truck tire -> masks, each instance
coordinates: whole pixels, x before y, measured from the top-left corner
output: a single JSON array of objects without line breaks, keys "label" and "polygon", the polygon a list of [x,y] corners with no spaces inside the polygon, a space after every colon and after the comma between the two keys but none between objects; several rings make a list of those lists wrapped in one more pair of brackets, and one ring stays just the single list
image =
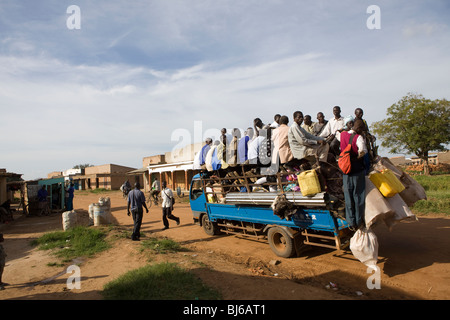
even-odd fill
[{"label": "truck tire", "polygon": [[219,234],[219,231],[217,225],[209,220],[208,213],[207,215],[206,213],[202,215],[202,226],[206,234],[211,235],[211,236]]},{"label": "truck tire", "polygon": [[292,257],[295,253],[295,249],[294,240],[286,231],[279,227],[273,227],[268,230],[268,241],[270,246],[272,250],[276,255],[280,257],[287,258]]}]

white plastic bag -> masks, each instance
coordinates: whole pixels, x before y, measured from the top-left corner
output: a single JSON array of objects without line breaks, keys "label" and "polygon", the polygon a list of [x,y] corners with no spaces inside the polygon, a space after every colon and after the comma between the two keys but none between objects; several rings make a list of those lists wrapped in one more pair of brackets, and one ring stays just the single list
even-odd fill
[{"label": "white plastic bag", "polygon": [[350,248],[354,256],[364,264],[368,266],[374,267],[377,263],[378,257],[378,243],[377,238],[375,234],[371,229],[367,229],[363,227],[358,229],[350,240]]}]

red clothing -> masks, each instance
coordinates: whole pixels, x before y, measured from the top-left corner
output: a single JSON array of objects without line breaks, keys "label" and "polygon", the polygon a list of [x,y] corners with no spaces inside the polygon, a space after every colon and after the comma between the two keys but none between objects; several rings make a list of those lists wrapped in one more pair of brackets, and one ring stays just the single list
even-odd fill
[{"label": "red clothing", "polygon": [[[357,159],[358,153],[358,148],[356,142],[359,136],[360,135],[356,134],[355,135],[352,141],[352,153],[350,154],[351,166],[351,170],[349,174],[353,174],[358,173],[364,170],[364,163],[363,158]],[[340,144],[341,152],[345,149],[349,142],[352,134],[346,131],[343,131],[340,135]]]},{"label": "red clothing", "polygon": [[[348,144],[350,140],[351,135],[349,132],[345,131],[343,131],[340,135],[340,145],[341,151],[345,149]],[[357,139],[359,136],[360,135],[356,134],[355,135],[352,142],[352,150],[354,155],[357,155],[358,153],[358,148],[356,143]]]}]

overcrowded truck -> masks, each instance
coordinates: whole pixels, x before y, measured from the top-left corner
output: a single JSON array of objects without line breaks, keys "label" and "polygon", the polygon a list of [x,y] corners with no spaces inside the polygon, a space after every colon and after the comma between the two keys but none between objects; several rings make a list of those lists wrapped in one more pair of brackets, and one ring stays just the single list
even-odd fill
[{"label": "overcrowded truck", "polygon": [[[272,250],[278,256],[287,258],[299,254],[308,246],[318,246],[342,251],[349,246],[355,231],[350,229],[345,219],[345,204],[342,195],[342,174],[330,164],[321,163],[321,167],[307,171],[287,172],[279,171],[271,175],[258,174],[259,170],[241,165],[227,170],[202,171],[193,177],[190,187],[190,205],[195,223],[200,225],[208,235],[229,234],[239,235],[256,239],[267,239]],[[426,198],[423,189],[404,172],[395,167],[385,158],[379,158],[371,173],[366,176],[366,202],[365,227],[369,228],[376,223],[382,221],[389,227],[401,220],[408,218],[415,218],[408,207],[418,200]],[[393,175],[404,187],[396,190],[392,183],[384,178],[384,173],[389,173],[389,179]],[[382,194],[383,188],[391,190],[389,195]]]}]

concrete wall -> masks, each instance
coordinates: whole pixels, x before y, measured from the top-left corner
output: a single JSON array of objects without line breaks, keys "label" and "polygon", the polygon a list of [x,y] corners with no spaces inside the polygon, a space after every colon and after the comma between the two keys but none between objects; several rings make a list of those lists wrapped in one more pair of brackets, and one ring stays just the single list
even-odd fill
[{"label": "concrete wall", "polygon": [[144,168],[150,165],[163,164],[165,163],[165,155],[153,155],[155,156],[151,156],[145,157],[143,159],[143,163],[142,167]]},{"label": "concrete wall", "polygon": [[193,160],[196,153],[197,152],[202,149],[203,143],[194,143],[196,144],[191,144],[182,148],[168,152],[165,153],[165,158],[167,163],[175,163],[180,162],[191,161]]}]

